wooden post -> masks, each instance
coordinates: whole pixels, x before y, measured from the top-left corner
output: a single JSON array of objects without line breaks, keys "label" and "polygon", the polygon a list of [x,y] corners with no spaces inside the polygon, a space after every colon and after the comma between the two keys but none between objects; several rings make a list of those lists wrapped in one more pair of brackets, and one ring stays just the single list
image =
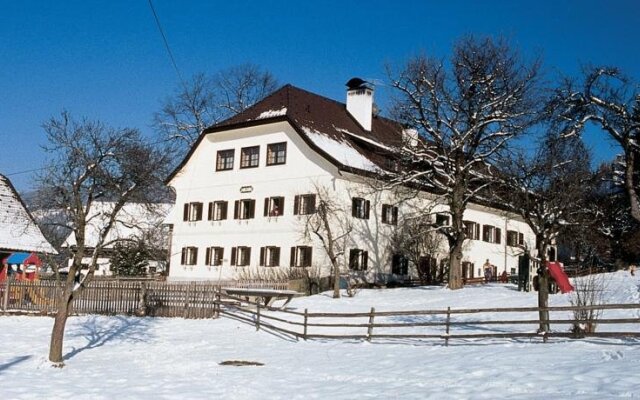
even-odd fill
[{"label": "wooden post", "polygon": [[261,299],[262,298],[258,297],[256,299],[257,308],[256,325],[256,331],[259,331],[260,327],[260,315]]},{"label": "wooden post", "polygon": [[214,316],[215,318],[219,318],[220,314],[221,301],[220,292],[215,289],[213,290],[216,290],[215,297],[214,312]]},{"label": "wooden post", "polygon": [[304,313],[304,325],[303,338],[306,342],[307,338],[307,332],[308,314],[308,309],[305,308]]},{"label": "wooden post", "polygon": [[447,310],[446,323],[446,329],[445,346],[448,346],[449,337],[450,329],[450,308],[449,306]]},{"label": "wooden post", "polygon": [[372,337],[373,325],[375,313],[375,309],[376,308],[372,307],[370,313],[369,320],[369,324],[367,334],[367,341],[371,341]]},{"label": "wooden post", "polygon": [[183,318],[188,318],[189,305],[189,301],[191,293],[191,288],[192,284],[188,284],[187,287],[186,294],[185,292],[184,307]]},{"label": "wooden post", "polygon": [[5,284],[5,287],[3,303],[3,311],[6,312],[8,308],[9,295],[10,287],[10,280],[8,276],[7,277]]}]

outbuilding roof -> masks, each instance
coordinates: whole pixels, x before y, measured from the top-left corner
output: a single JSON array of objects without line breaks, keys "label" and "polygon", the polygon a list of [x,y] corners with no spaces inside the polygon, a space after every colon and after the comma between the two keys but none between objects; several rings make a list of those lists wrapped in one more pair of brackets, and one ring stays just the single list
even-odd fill
[{"label": "outbuilding roof", "polygon": [[7,251],[21,251],[54,254],[58,253],[47,240],[42,233],[17,192],[7,177],[0,174],[0,250]]}]

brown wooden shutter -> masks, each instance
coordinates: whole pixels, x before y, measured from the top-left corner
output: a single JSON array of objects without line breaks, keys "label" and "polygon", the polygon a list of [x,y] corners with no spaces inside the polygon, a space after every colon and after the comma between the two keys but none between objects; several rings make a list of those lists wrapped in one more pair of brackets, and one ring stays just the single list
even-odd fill
[{"label": "brown wooden shutter", "polygon": [[365,208],[364,213],[365,219],[369,219],[370,215],[370,202],[371,201],[367,200],[363,203],[365,203]]},{"label": "brown wooden shutter", "polygon": [[184,204],[183,213],[183,221],[188,221],[189,219],[189,204],[187,203]]},{"label": "brown wooden shutter", "polygon": [[500,228],[496,228],[495,231],[495,243],[500,244],[501,242],[501,230]]},{"label": "brown wooden shutter", "polygon": [[[251,248],[249,247],[247,247],[247,257],[245,266],[246,265],[250,265],[251,259]],[[255,201],[254,202],[255,204]]]},{"label": "brown wooden shutter", "polygon": [[260,266],[264,266],[265,264],[265,247],[260,247],[260,257],[259,264]]},{"label": "brown wooden shutter", "polygon": [[307,255],[306,260],[306,265],[304,266],[310,267],[312,264],[312,254],[313,248],[311,247],[307,247],[305,251],[306,251]]},{"label": "brown wooden shutter", "polygon": [[363,270],[367,270],[368,266],[368,251],[363,251],[362,254],[363,259],[362,260]]},{"label": "brown wooden shutter", "polygon": [[523,233],[519,233],[518,235],[518,239],[519,245],[524,245],[524,235]]},{"label": "brown wooden shutter", "polygon": [[280,205],[278,211],[278,215],[280,216],[284,215],[285,205],[285,197],[280,197]]},{"label": "brown wooden shutter", "polygon": [[294,200],[294,207],[293,214],[298,216],[299,212],[300,197],[299,195],[295,195]]},{"label": "brown wooden shutter", "polygon": [[196,265],[197,265],[198,261],[198,248],[194,247],[193,250],[194,248],[194,260],[193,264]]},{"label": "brown wooden shutter", "polygon": [[314,194],[310,196],[310,200],[309,205],[310,203],[309,209],[309,213],[312,214],[316,212],[316,194]]},{"label": "brown wooden shutter", "polygon": [[203,212],[203,203],[197,203],[195,204],[196,208],[196,220],[198,221],[202,220]]},{"label": "brown wooden shutter", "polygon": [[220,203],[221,212],[220,213],[220,219],[222,220],[226,220],[227,218],[227,216],[228,202],[226,201]]},{"label": "brown wooden shutter", "polygon": [[188,249],[183,247],[182,249],[181,260],[181,265],[186,265],[187,250]]},{"label": "brown wooden shutter", "polygon": [[296,247],[294,246],[295,247],[291,247],[290,258],[290,265],[291,267],[295,267],[296,262],[295,258],[296,254]]},{"label": "brown wooden shutter", "polygon": [[240,205],[240,201],[238,200],[237,199],[234,203],[234,219],[238,219],[239,217]]},{"label": "brown wooden shutter", "polygon": [[213,202],[209,202],[208,205],[208,219],[209,221],[213,220],[213,210],[214,204]]},{"label": "brown wooden shutter", "polygon": [[356,198],[352,198],[352,217],[357,217],[357,207],[358,199]]},{"label": "brown wooden shutter", "polygon": [[211,247],[207,247],[206,249],[205,260],[205,265],[211,265]]},{"label": "brown wooden shutter", "polygon": [[280,247],[276,247],[272,249],[273,253],[273,266],[279,266],[280,264]]},{"label": "brown wooden shutter", "polygon": [[269,198],[265,198],[264,201],[264,215],[266,218],[269,214]]},{"label": "brown wooden shutter", "polygon": [[249,207],[248,218],[250,219],[255,217],[255,207],[256,201],[254,200],[250,200],[249,203]]},{"label": "brown wooden shutter", "polygon": [[397,225],[398,221],[398,207],[393,207],[392,210],[392,221],[393,225]]},{"label": "brown wooden shutter", "polygon": [[237,247],[232,247],[231,252],[231,258],[230,265],[234,266],[236,265],[237,251]]}]

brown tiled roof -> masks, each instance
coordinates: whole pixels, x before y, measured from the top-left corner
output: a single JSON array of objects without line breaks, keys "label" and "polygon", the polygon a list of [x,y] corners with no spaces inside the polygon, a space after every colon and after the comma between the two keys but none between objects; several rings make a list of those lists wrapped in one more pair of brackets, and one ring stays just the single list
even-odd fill
[{"label": "brown tiled roof", "polygon": [[[345,143],[374,164],[383,169],[387,167],[387,160],[394,154],[388,149],[399,147],[402,141],[402,126],[396,122],[379,116],[373,116],[371,131],[366,131],[351,115],[346,109],[346,104],[306,91],[291,85],[286,85],[246,110],[218,124],[204,130],[203,135],[259,121],[266,123],[281,120],[288,120],[307,142],[313,142],[305,132],[309,130],[322,134],[339,143]],[[342,167],[350,167],[334,159]]]}]

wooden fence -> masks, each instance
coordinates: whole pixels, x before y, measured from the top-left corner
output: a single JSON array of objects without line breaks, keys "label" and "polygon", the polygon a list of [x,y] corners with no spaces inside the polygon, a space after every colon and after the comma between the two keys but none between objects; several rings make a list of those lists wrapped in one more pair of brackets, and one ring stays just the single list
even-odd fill
[{"label": "wooden fence", "polygon": [[[277,310],[254,302],[252,307],[245,307],[230,305],[222,309],[221,314],[256,326],[256,330],[266,329],[306,340],[313,339],[371,340],[376,339],[404,340],[409,339],[444,341],[447,346],[450,340],[481,339],[494,339],[539,338],[546,342],[551,337],[622,337],[640,338],[640,308],[640,304],[613,304],[579,307],[571,306],[549,307],[551,331],[539,333],[538,307],[514,308],[455,309],[399,311],[376,311],[373,307],[367,312],[341,313],[323,313],[311,312],[306,308],[304,312],[289,310]],[[593,321],[574,319],[573,313],[580,310],[597,310],[603,313],[597,321],[597,331],[589,333],[572,330],[576,325],[583,326]],[[509,315],[508,319],[498,319],[503,315]]]},{"label": "wooden fence", "polygon": [[[270,281],[244,280],[236,281],[208,282],[204,281],[190,282],[128,281],[92,281],[73,302],[73,314],[127,314],[142,313],[153,316],[196,318],[209,318],[214,316],[215,310],[221,287],[288,289],[288,281]],[[4,312],[21,312],[51,314],[56,312],[58,298],[62,291],[61,284],[53,280],[44,280],[33,282],[7,280],[0,285],[0,310]]]}]

